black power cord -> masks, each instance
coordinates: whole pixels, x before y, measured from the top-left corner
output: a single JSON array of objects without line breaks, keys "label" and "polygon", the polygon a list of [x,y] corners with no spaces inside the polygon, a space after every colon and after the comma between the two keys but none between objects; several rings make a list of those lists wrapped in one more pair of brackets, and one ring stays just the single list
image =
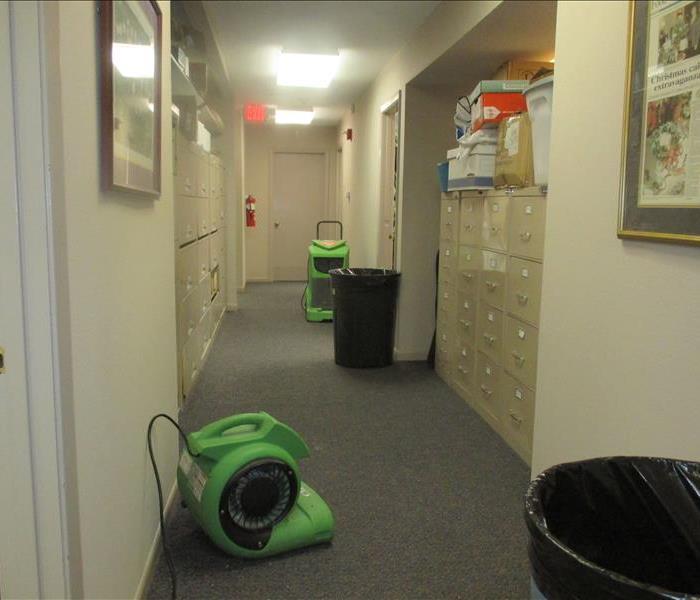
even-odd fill
[{"label": "black power cord", "polygon": [[171,422],[176,428],[184,441],[187,452],[194,457],[199,456],[190,449],[186,435],[179,425],[173,418],[166,414],[161,413],[154,416],[149,423],[147,433],[147,443],[150,460],[152,465],[157,488],[159,504],[159,517],[162,549],[171,578],[171,596],[172,600],[176,600],[177,596],[177,580],[175,567],[167,545],[164,512],[164,507],[162,486],[152,446],[152,441],[151,437],[153,425],[158,418],[164,418]]}]

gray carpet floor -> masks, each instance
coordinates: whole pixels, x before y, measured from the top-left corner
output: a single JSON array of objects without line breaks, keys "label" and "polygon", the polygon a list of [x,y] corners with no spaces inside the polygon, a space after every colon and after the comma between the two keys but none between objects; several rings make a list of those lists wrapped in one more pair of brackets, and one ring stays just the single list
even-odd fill
[{"label": "gray carpet floor", "polygon": [[[400,363],[384,369],[353,370],[334,365],[332,323],[306,323],[299,305],[303,284],[252,284],[240,298],[240,311],[226,314],[208,360],[180,418],[186,432],[233,413],[264,410],[296,429],[310,446],[312,456],[301,463],[302,476],[331,505],[337,522],[334,542],[257,562],[231,558],[212,545],[185,508],[177,507],[167,529],[177,571],[180,597],[251,599],[434,598],[494,599],[530,597],[522,498],[529,479],[529,469],[425,363]],[[161,556],[149,593],[150,598],[168,598],[170,587],[167,570]]]}]

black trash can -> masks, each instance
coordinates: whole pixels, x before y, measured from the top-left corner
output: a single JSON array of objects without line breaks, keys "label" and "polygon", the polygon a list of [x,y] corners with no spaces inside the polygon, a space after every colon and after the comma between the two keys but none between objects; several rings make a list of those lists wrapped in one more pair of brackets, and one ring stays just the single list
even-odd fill
[{"label": "black trash can", "polygon": [[393,364],[393,350],[397,293],[400,274],[393,270],[362,268],[343,268],[330,270],[334,310],[333,320],[334,330],[335,361],[338,365],[356,368],[379,367],[387,366]]},{"label": "black trash can", "polygon": [[534,583],[547,600],[582,599],[687,599],[700,597],[700,463],[660,458],[615,457],[596,459],[559,465],[545,471],[530,484],[526,497],[525,515],[530,538],[528,551]]}]

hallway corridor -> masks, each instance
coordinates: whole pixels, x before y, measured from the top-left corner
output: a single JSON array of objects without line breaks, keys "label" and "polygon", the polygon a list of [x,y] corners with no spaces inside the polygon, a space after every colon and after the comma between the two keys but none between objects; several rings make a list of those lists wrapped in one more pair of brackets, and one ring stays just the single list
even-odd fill
[{"label": "hallway corridor", "polygon": [[[445,598],[492,599],[528,597],[529,581],[522,497],[529,479],[529,469],[479,417],[423,363],[400,363],[386,369],[352,370],[334,365],[332,323],[306,323],[300,305],[303,284],[252,284],[239,297],[240,311],[226,314],[208,360],[181,415],[181,425],[188,432],[232,413],[265,410],[299,432],[311,449],[311,457],[301,463],[302,476],[332,507],[337,522],[334,543],[259,561],[244,561],[227,556],[211,544],[186,510],[176,504],[169,526],[169,542],[178,574],[178,589],[180,598],[290,599],[341,598]],[[161,556],[148,598],[168,598],[171,584]]]}]

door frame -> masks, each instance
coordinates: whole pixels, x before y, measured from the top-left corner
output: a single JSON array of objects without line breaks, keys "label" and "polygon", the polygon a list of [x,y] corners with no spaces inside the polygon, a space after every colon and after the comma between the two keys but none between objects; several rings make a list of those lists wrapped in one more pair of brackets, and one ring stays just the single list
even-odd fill
[{"label": "door frame", "polygon": [[[399,90],[391,99],[381,105],[380,110],[381,125],[380,130],[380,164],[378,216],[379,224],[377,235],[378,244],[376,261],[378,266],[382,261],[382,251],[384,239],[383,225],[385,205],[392,200],[389,198],[392,186],[394,189],[394,218],[392,240],[392,256],[390,268],[396,269],[397,259],[398,211],[401,180],[400,176],[401,146],[401,91]],[[394,121],[395,143],[389,136],[391,129],[388,124],[390,120]],[[395,188],[392,179],[394,175],[396,182]],[[390,149],[395,151],[395,155]]]},{"label": "door frame", "polygon": [[275,154],[301,154],[322,155],[324,159],[324,183],[323,187],[325,191],[324,210],[324,219],[329,219],[333,218],[336,212],[336,206],[331,200],[332,195],[330,191],[331,179],[329,176],[330,162],[329,153],[326,149],[306,149],[302,150],[286,149],[284,147],[270,151],[268,160],[269,168],[268,179],[269,201],[269,216],[267,225],[268,245],[268,259],[267,263],[268,281],[275,282],[274,275],[273,261],[274,251],[274,221],[273,217],[275,208],[273,193],[274,185],[274,162]]},{"label": "door frame", "polygon": [[[9,28],[7,64],[10,69],[11,88],[10,117],[14,131],[4,139],[13,139],[15,189],[8,199],[17,219],[10,226],[19,256],[19,269],[13,280],[21,295],[20,334],[24,339],[23,348],[7,348],[7,371],[17,369],[23,373],[25,382],[22,396],[0,401],[18,403],[17,409],[25,413],[26,425],[6,442],[4,461],[28,473],[32,488],[23,494],[22,501],[30,503],[34,524],[32,532],[26,532],[21,544],[7,535],[0,536],[0,557],[5,561],[0,567],[0,592],[2,596],[70,597],[81,596],[80,559],[77,500],[74,496],[73,476],[67,468],[71,435],[64,427],[64,391],[71,383],[63,375],[69,356],[61,365],[59,358],[68,339],[59,328],[58,288],[56,242],[66,232],[56,225],[60,207],[54,207],[54,193],[60,186],[54,163],[56,139],[51,136],[50,126],[60,114],[60,108],[48,100],[61,95],[50,86],[58,80],[54,70],[58,65],[57,6],[35,1],[3,3],[2,26]],[[12,531],[13,513],[0,514],[0,531]]]}]

